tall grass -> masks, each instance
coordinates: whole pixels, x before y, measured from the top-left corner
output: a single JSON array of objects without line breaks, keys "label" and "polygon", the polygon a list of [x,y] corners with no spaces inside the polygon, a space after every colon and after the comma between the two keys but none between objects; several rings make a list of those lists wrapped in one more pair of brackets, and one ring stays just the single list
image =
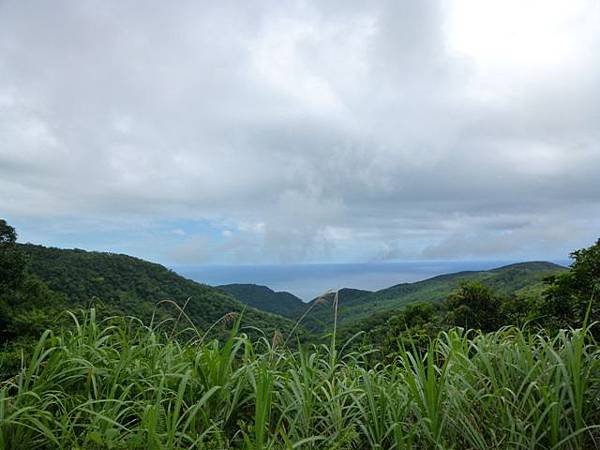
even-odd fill
[{"label": "tall grass", "polygon": [[99,322],[92,309],[76,320],[74,329],[57,334],[45,332],[16,376],[0,384],[0,449],[176,449],[181,448],[312,449],[600,449],[600,352],[587,329],[562,332],[555,336],[525,333],[515,327],[484,335],[469,334],[457,329],[440,335],[424,353],[405,348],[391,365],[373,365],[364,353],[338,351],[334,337],[330,344],[295,350],[266,338],[251,342],[234,324],[229,338],[224,341],[210,340],[203,336],[183,343],[156,328],[143,326],[138,320],[122,318]]}]

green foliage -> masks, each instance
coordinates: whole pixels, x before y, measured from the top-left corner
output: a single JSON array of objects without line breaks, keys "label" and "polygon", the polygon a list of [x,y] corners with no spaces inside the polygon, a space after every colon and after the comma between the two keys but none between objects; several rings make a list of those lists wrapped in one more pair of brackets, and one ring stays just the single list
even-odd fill
[{"label": "green foliage", "polygon": [[[478,282],[494,291],[500,296],[511,296],[519,294],[523,291],[541,291],[544,279],[566,269],[555,264],[544,262],[527,262],[502,267],[485,271],[465,272],[443,275],[413,283],[404,283],[374,292],[361,291],[349,292],[345,295],[340,291],[339,321],[342,325],[360,327],[360,322],[368,319],[374,315],[393,315],[408,304],[422,302],[443,302],[453,292],[466,282]],[[322,305],[311,312],[311,320],[318,325],[320,330],[327,330],[332,324],[331,308]]]},{"label": "green foliage", "polygon": [[[27,256],[29,274],[41,280],[54,292],[60,293],[64,298],[64,304],[70,308],[85,308],[94,303],[103,315],[128,315],[138,317],[146,322],[179,318],[179,322],[187,326],[191,324],[204,331],[220,318],[229,313],[240,313],[245,307],[222,291],[182,277],[163,266],[125,255],[120,254],[49,248],[37,245],[19,245],[20,251]],[[246,322],[269,332],[290,330],[294,323],[278,316],[247,307],[244,316]],[[185,305],[185,315],[179,312]]]},{"label": "green foliage", "polygon": [[27,277],[20,287],[16,290],[5,292],[0,296],[0,309],[2,313],[0,321],[0,340],[6,341],[27,336],[33,336],[37,337],[47,328],[54,324],[64,305],[64,297],[48,288],[46,284],[33,277]]},{"label": "green foliage", "polygon": [[[546,318],[547,322],[553,321],[554,328],[573,327],[580,327],[584,322],[588,308],[590,308],[589,320],[593,322],[600,322],[600,239],[594,245],[571,253],[572,263],[569,271],[557,275],[549,279],[549,287],[544,293],[543,300],[539,306],[539,313]],[[600,330],[596,327],[595,332],[600,336]]]},{"label": "green foliage", "polygon": [[7,224],[6,220],[0,219],[0,293],[9,290],[16,289],[20,286],[24,279],[24,274],[25,260],[23,256],[18,250],[16,244],[17,234],[14,228]]},{"label": "green foliage", "polygon": [[308,308],[302,321],[305,328],[315,334],[321,334],[325,332],[329,332],[333,326],[334,308],[338,312],[336,319],[341,320],[342,324],[348,322],[342,319],[347,318],[345,311],[348,306],[354,303],[355,300],[371,293],[370,291],[359,290],[348,288],[343,288],[336,291],[328,291],[309,302]]},{"label": "green foliage", "polygon": [[[173,331],[188,327],[198,331],[210,331],[211,335],[223,335],[222,326],[214,326],[222,318],[241,313],[245,308],[239,302],[219,290],[188,280],[161,266],[124,255],[49,248],[28,244],[16,244],[17,233],[5,220],[0,220],[0,357],[3,361],[0,371],[0,377],[15,373],[21,365],[22,355],[27,352],[43,331],[49,328],[57,329],[68,324],[64,311],[69,308],[86,308],[93,303],[101,318],[116,315],[140,317],[144,321],[157,323],[170,322]],[[255,337],[260,335],[258,328],[268,333],[288,333],[293,329],[302,335],[302,328],[294,327],[294,323],[281,317],[251,308],[246,308],[244,316],[245,323],[255,327],[246,331]]]},{"label": "green foliage", "polygon": [[217,286],[217,288],[229,294],[242,303],[251,307],[283,316],[295,320],[301,316],[308,306],[299,298],[288,292],[276,292],[266,286],[251,284],[230,284]]},{"label": "green foliage", "polygon": [[[359,348],[359,344],[369,346],[378,350],[371,359],[376,360],[392,361],[404,348],[416,348],[424,351],[433,339],[439,334],[443,327],[439,304],[427,303],[416,303],[408,305],[400,311],[391,315],[387,313],[378,315],[368,320],[360,322],[361,328],[364,332],[362,338],[356,339],[351,348]],[[351,326],[347,326],[342,329],[340,336],[343,341],[349,340],[358,330]]]},{"label": "green foliage", "polygon": [[14,372],[20,363],[22,348],[26,347],[48,327],[57,325],[56,319],[58,315],[57,306],[61,304],[62,298],[47,287],[44,283],[32,276],[27,276],[25,269],[26,258],[19,248],[16,243],[17,235],[14,229],[0,218],[0,351],[3,355],[4,367],[0,369],[0,377],[5,372]]},{"label": "green foliage", "polygon": [[[585,320],[586,311],[597,321],[600,266],[600,244],[573,253],[574,262],[568,272],[556,275],[557,266],[541,263],[518,264],[490,271],[448,275],[374,292],[345,289],[312,302],[300,317],[319,329],[334,324],[327,344],[288,348],[298,324],[249,307],[242,316],[242,305],[224,292],[185,279],[163,267],[123,255],[17,245],[15,230],[2,221],[0,225],[0,340],[5,344],[0,353],[0,449],[178,449],[182,448],[305,449],[540,449],[567,450],[595,448],[600,439],[600,351],[594,333],[599,329]],[[96,306],[80,316],[61,313],[67,308],[87,307],[92,301]],[[362,322],[342,321],[338,329],[338,312],[351,318],[366,317]],[[540,279],[555,273],[547,290],[542,291]],[[506,325],[533,322],[536,327],[517,328]],[[290,314],[289,298],[278,303]],[[265,301],[259,295],[246,303]],[[355,338],[356,330],[367,330],[361,337]]]},{"label": "green foliage", "polygon": [[[99,322],[93,309],[82,316],[73,316],[75,325],[59,333],[45,332],[17,375],[0,383],[0,449],[173,449],[194,448],[217,449],[451,449],[544,449],[567,450],[596,448],[600,418],[600,350],[587,329],[559,333],[552,337],[543,333],[526,334],[514,327],[485,335],[452,330],[435,336],[422,352],[403,347],[388,364],[369,365],[367,354],[335,350],[335,343],[295,351],[262,339],[254,342],[238,332],[239,321],[234,324],[228,339],[207,341],[199,334],[188,342],[172,339],[158,327],[146,327],[135,319],[116,318]],[[426,308],[414,315],[426,317]]]},{"label": "green foliage", "polygon": [[450,294],[446,302],[446,306],[449,311],[446,317],[446,321],[451,325],[456,326],[460,326],[466,329],[476,329],[486,332],[495,330],[502,326],[505,320],[501,313],[501,299],[488,287],[479,282],[465,282],[457,290]]}]

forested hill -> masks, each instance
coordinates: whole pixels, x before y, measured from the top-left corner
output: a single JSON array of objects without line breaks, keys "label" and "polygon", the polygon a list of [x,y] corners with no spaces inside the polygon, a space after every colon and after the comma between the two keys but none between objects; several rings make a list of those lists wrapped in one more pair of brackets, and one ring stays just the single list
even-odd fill
[{"label": "forested hill", "polygon": [[358,289],[348,288],[341,288],[337,292],[333,291],[319,296],[312,300],[311,300],[310,304],[317,302],[329,301],[333,301],[337,294],[337,302],[345,304],[352,304],[355,300],[364,298],[374,293],[371,291]]},{"label": "forested hill", "polygon": [[[278,316],[243,305],[231,296],[215,288],[189,280],[160,265],[122,254],[92,252],[76,249],[72,250],[53,248],[29,244],[20,244],[19,249],[27,255],[27,271],[44,282],[51,290],[63,294],[67,307],[86,307],[93,302],[106,308],[111,312],[139,317],[146,321],[150,320],[156,309],[157,303],[163,300],[171,300],[182,306],[189,299],[185,312],[199,329],[206,329],[225,314],[232,312],[239,312],[245,307],[244,322],[267,331],[275,329],[286,330],[291,328],[292,322]],[[161,318],[168,314],[178,316],[175,306],[164,303],[159,309]]]},{"label": "forested hill", "polygon": [[[528,291],[540,291],[544,278],[567,269],[551,262],[523,262],[483,271],[467,271],[442,275],[417,282],[400,284],[374,292],[367,292],[357,295],[340,295],[338,311],[340,321],[347,323],[366,318],[375,313],[397,310],[408,304],[416,302],[438,302],[443,300],[464,282],[477,281],[493,289],[500,294],[509,295],[521,293]],[[313,320],[321,324],[322,329],[332,322],[331,308],[324,305],[316,305],[313,311]],[[318,302],[315,298],[311,303]]]},{"label": "forested hill", "polygon": [[[227,313],[240,311],[245,307],[244,322],[269,332],[275,329],[283,331],[291,329],[294,320],[301,316],[309,306],[288,292],[275,292],[265,286],[246,284],[225,285],[215,288],[189,280],[160,265],[122,254],[59,249],[20,243],[18,247],[27,257],[27,271],[61,296],[65,308],[86,307],[93,302],[112,313],[136,316],[148,322],[157,310],[157,304],[163,300],[171,300],[182,306],[190,298],[185,311],[197,327],[204,330]],[[411,303],[442,301],[465,281],[478,281],[502,294],[511,294],[540,288],[543,278],[561,271],[563,267],[548,262],[527,262],[484,271],[464,272],[442,275],[414,283],[404,283],[374,292],[351,289],[340,289],[338,296],[339,303],[338,314],[339,322],[348,324],[366,318],[376,313],[394,312]],[[332,294],[311,302],[313,309],[302,323],[310,330],[320,332],[327,330],[333,321]],[[177,315],[177,309],[165,302],[158,310],[160,319]]]},{"label": "forested hill", "polygon": [[281,315],[288,318],[297,319],[306,310],[307,306],[301,299],[288,292],[277,292],[265,286],[254,284],[228,284],[219,286],[217,288],[231,295],[242,303],[255,308]]}]

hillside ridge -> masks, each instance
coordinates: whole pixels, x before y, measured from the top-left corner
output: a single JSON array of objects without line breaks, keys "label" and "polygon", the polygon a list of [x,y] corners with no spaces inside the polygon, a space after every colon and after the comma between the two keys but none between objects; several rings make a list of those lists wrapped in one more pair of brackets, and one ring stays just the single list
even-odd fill
[{"label": "hillside ridge", "polygon": [[303,313],[307,305],[298,297],[286,291],[276,291],[267,286],[258,284],[248,283],[233,283],[229,284],[214,286],[218,289],[230,295],[235,298],[243,304],[289,318],[296,319]]},{"label": "hillside ridge", "polygon": [[[375,291],[349,297],[339,296],[338,320],[342,323],[349,323],[364,319],[375,313],[379,314],[400,309],[408,304],[418,302],[439,302],[443,300],[464,281],[478,281],[502,294],[508,295],[515,294],[525,289],[541,289],[544,278],[568,268],[548,261],[528,261],[504,265],[492,269],[463,271],[438,275],[414,282],[405,282]],[[315,305],[312,320],[325,330],[333,320],[330,308],[325,305]],[[311,303],[315,302],[320,298],[314,298]]]},{"label": "hillside ridge", "polygon": [[64,249],[27,243],[17,246],[28,258],[27,273],[43,281],[51,290],[65,295],[67,307],[88,307],[92,300],[97,299],[110,313],[136,316],[148,323],[158,314],[162,319],[179,315],[178,309],[170,301],[182,307],[186,305],[185,311],[196,327],[205,330],[226,314],[244,312],[243,321],[268,331],[276,329],[286,330],[291,328],[292,322],[278,315],[241,304],[238,300],[226,293],[208,285],[183,277],[167,267],[132,256],[120,253],[91,251],[79,249]]}]

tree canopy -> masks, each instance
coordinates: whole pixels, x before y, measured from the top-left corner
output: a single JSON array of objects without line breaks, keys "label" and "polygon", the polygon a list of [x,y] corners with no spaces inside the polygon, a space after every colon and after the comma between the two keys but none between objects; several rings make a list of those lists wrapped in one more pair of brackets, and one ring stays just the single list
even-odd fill
[{"label": "tree canopy", "polygon": [[21,285],[24,279],[25,259],[22,253],[19,252],[16,245],[17,234],[14,228],[7,223],[4,219],[0,219],[0,292],[7,289],[16,289]]},{"label": "tree canopy", "polygon": [[[573,327],[580,327],[584,322],[588,308],[590,312],[588,322],[592,323],[600,320],[600,239],[590,247],[577,250],[571,253],[572,263],[569,271],[562,273],[550,278],[548,288],[545,292],[543,301],[540,307],[540,313],[548,318],[556,328]],[[595,326],[595,333],[599,334],[598,326]]]}]

